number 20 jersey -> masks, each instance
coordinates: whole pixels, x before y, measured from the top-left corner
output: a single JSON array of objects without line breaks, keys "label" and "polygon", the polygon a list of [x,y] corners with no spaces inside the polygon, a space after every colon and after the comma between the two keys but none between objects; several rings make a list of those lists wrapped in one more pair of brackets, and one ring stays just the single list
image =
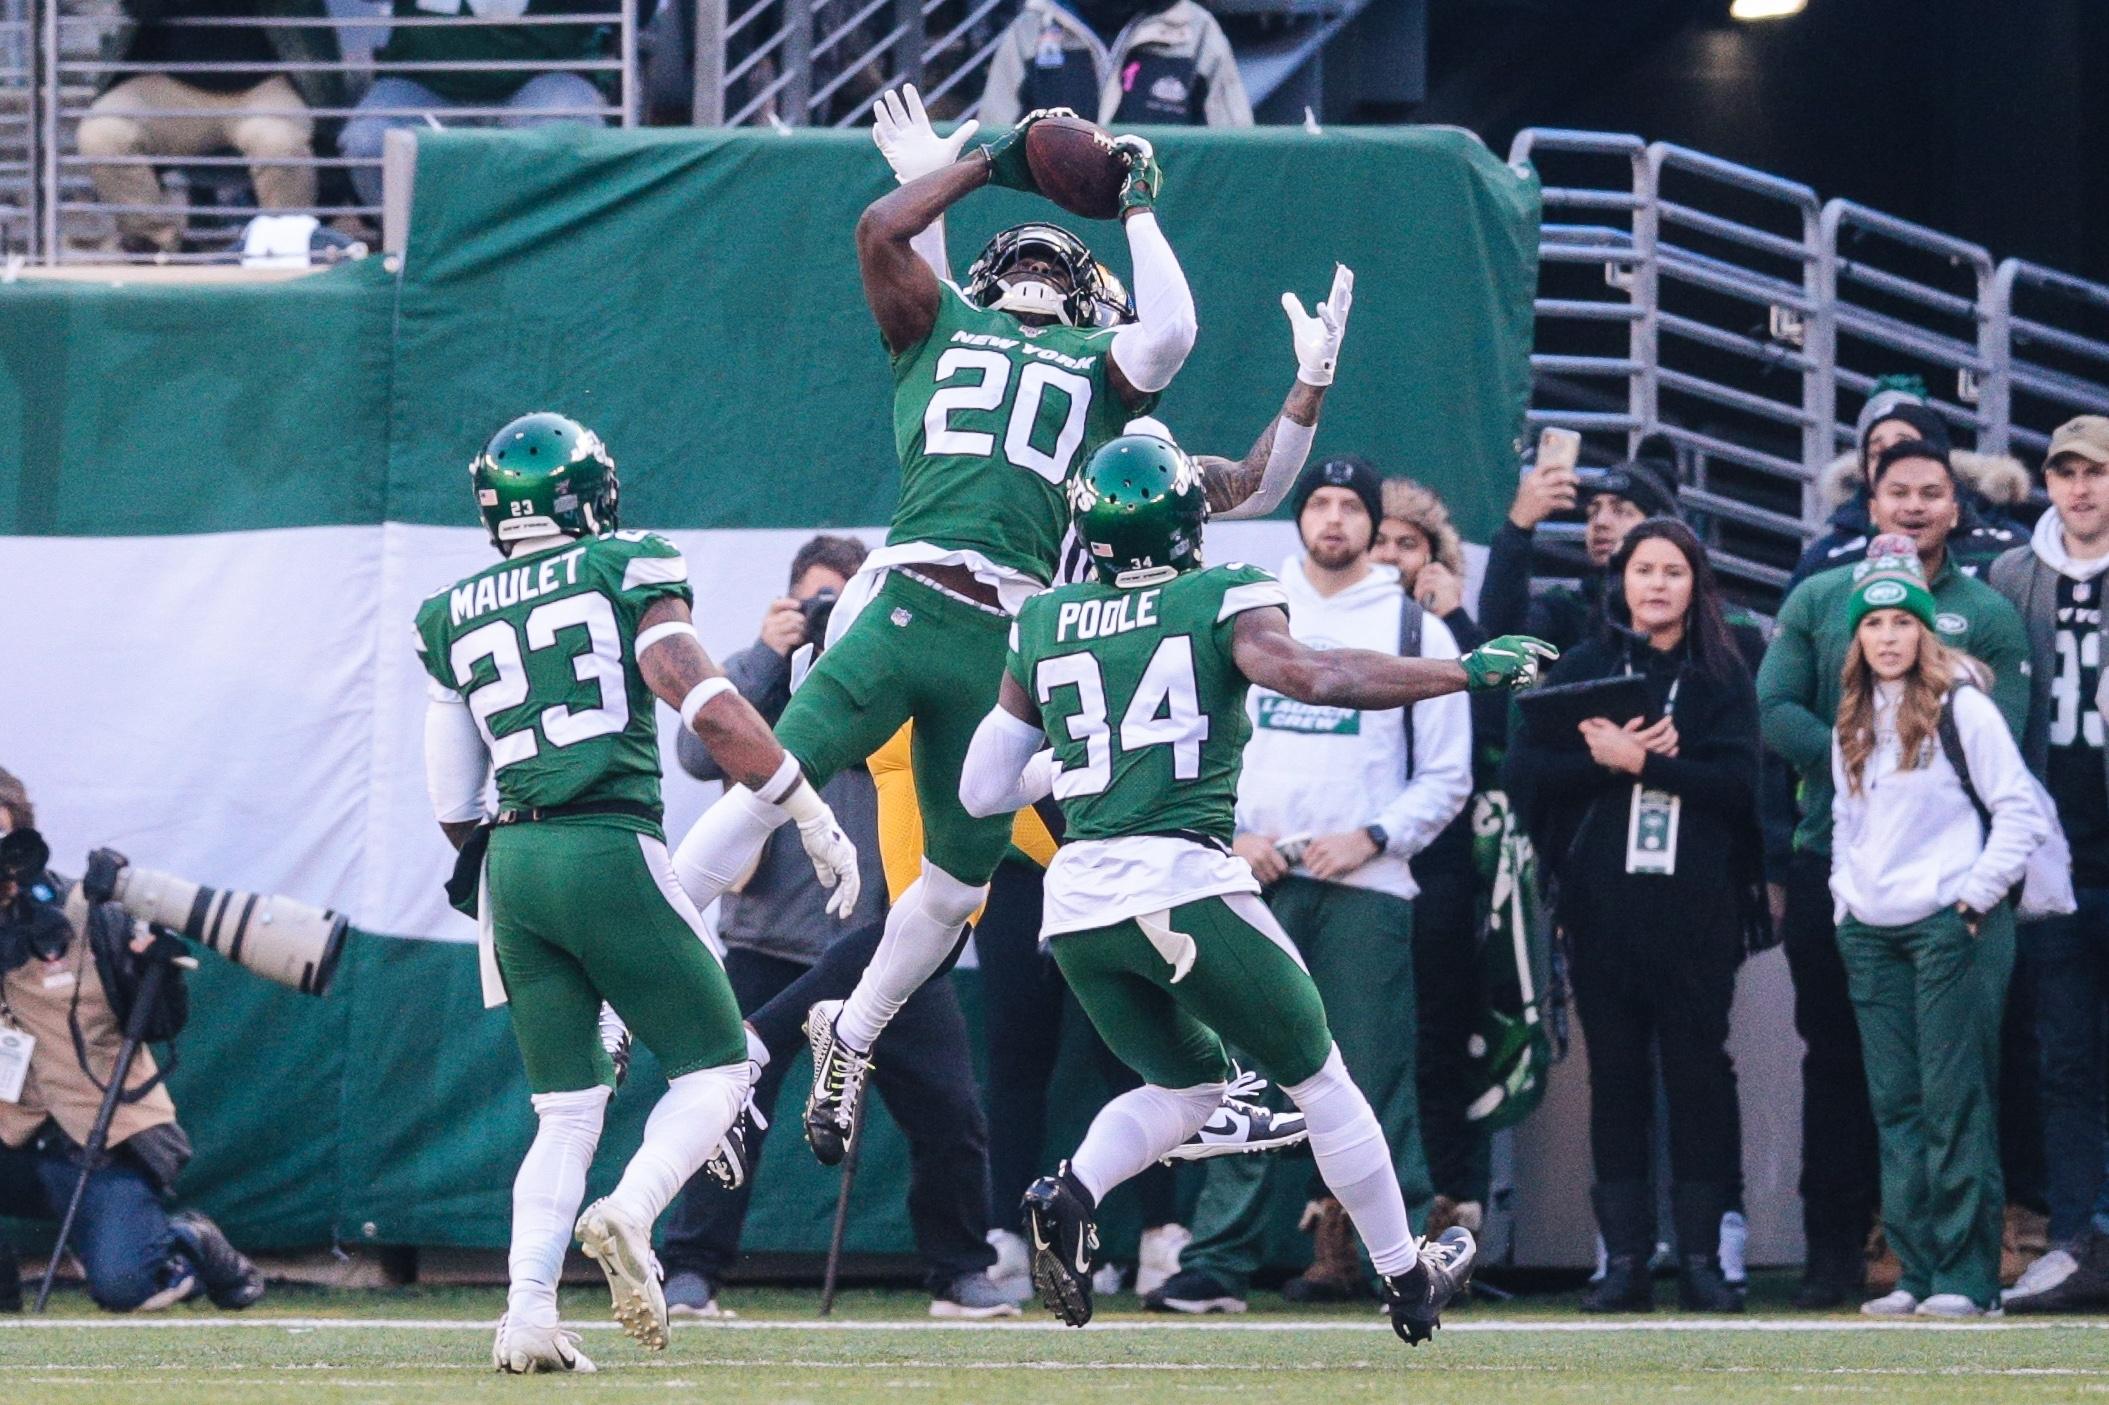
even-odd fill
[{"label": "number 20 jersey", "polygon": [[1008,670],[1038,704],[1055,759],[1054,797],[1062,806],[1069,842],[1188,831],[1229,842],[1243,750],[1252,730],[1245,706],[1249,683],[1235,665],[1231,643],[1235,617],[1246,610],[1287,606],[1283,588],[1269,573],[1249,565],[1231,564],[1182,573],[1161,586],[1120,589],[1096,581],[1060,587],[1028,599],[1015,623]]},{"label": "number 20 jersey", "polygon": [[[691,600],[685,561],[670,541],[646,532],[623,532],[579,539],[569,545],[494,565],[423,601],[415,619],[420,661],[439,688],[464,697],[493,759],[501,808],[530,808],[586,801],[623,800],[658,809],[661,787],[654,698],[636,663],[635,640],[642,615],[661,597]],[[654,827],[642,819],[610,815],[596,821],[648,831]]]},{"label": "number 20 jersey", "polygon": [[1126,407],[1109,381],[1109,354],[1116,330],[1051,325],[1027,329],[1013,315],[972,305],[952,284],[941,284],[936,322],[927,338],[894,357],[894,439],[901,467],[900,497],[886,545],[926,542],[945,548],[970,550],[1043,583],[1051,580],[1068,514],[1065,486],[1072,471],[1144,409]]}]

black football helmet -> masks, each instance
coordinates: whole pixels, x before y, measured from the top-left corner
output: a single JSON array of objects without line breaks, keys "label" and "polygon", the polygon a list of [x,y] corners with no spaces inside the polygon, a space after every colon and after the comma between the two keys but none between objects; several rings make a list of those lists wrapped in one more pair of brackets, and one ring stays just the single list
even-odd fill
[{"label": "black football helmet", "polygon": [[[1036,222],[1012,227],[995,235],[969,268],[963,292],[976,305],[1024,315],[1046,316],[1068,326],[1089,327],[1110,325],[1103,269],[1081,238],[1056,225]],[[1068,289],[1059,292],[1039,279],[1012,280],[1011,275],[1027,251],[1046,257],[1067,275]],[[1124,288],[1114,295],[1125,302]]]}]

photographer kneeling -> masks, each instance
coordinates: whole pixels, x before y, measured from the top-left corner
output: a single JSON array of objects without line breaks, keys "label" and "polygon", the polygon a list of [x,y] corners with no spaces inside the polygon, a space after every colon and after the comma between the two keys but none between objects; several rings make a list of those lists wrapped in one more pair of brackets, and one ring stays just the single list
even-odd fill
[{"label": "photographer kneeling", "polygon": [[[125,1033],[103,972],[115,969],[120,981],[135,976],[134,963],[158,938],[115,903],[92,904],[44,869],[47,850],[32,828],[33,813],[19,780],[0,769],[0,866],[0,1219],[61,1220],[81,1178],[84,1155]],[[152,1055],[140,1049],[109,1127],[105,1152],[90,1170],[70,1242],[85,1268],[90,1296],[110,1311],[153,1311],[203,1293],[222,1309],[247,1308],[265,1291],[261,1275],[208,1218],[192,1210],[170,1215],[165,1202],[192,1149]],[[0,1238],[0,1309],[20,1310],[19,1279],[12,1248]]]}]

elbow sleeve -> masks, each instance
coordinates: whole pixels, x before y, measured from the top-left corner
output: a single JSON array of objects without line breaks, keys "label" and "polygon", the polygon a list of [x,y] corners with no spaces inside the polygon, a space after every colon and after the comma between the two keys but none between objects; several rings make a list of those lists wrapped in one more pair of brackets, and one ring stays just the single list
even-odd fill
[{"label": "elbow sleeve", "polygon": [[1013,812],[1052,792],[1052,752],[1039,750],[1044,737],[1040,729],[998,708],[986,715],[973,737],[961,772],[960,801],[969,814],[979,819]]},{"label": "elbow sleeve", "polygon": [[425,725],[425,760],[428,794],[435,818],[445,824],[472,821],[484,818],[484,794],[489,772],[489,758],[480,733],[464,700],[451,693],[442,698],[436,688],[428,703]]}]

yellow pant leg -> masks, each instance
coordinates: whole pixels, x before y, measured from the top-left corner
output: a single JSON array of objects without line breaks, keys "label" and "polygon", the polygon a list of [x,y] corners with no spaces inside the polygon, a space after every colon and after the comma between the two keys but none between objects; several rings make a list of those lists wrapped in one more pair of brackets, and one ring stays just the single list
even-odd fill
[{"label": "yellow pant leg", "polygon": [[[891,902],[897,902],[921,871],[923,834],[910,761],[913,724],[905,724],[866,762],[877,792],[877,818],[882,863]],[[1012,844],[1043,869],[1052,860],[1056,845],[1043,820],[1028,808],[1015,816]]]}]

